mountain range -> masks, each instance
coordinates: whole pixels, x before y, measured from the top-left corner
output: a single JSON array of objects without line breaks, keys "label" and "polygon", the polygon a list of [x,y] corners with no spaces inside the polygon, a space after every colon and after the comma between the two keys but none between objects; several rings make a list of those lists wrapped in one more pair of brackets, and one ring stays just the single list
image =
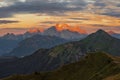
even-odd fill
[{"label": "mountain range", "polygon": [[33,55],[23,57],[23,58],[8,63],[4,63],[0,64],[0,76],[3,77],[8,76],[14,74],[24,74],[31,73],[37,71],[50,71],[58,68],[66,64],[77,62],[88,53],[102,51],[106,52],[112,55],[119,56],[120,56],[120,48],[119,50],[120,44],[120,40],[111,36],[106,32],[102,30],[98,30],[97,32],[91,34],[85,38],[79,41],[71,42],[56,46],[50,49],[41,49],[32,54]]},{"label": "mountain range", "polygon": [[[79,33],[77,32],[73,32],[76,30],[72,31],[71,31],[67,29],[62,28],[62,31],[58,31],[57,27],[58,28],[60,29],[60,25],[59,26],[57,25],[59,27],[53,26],[55,27],[51,27],[45,30],[46,31],[41,31],[41,29],[32,29],[28,31],[23,34],[16,35],[12,33],[8,33],[1,37],[0,38],[0,45],[1,43],[0,48],[0,55],[4,55],[5,53],[5,55],[9,53],[14,52],[13,50],[16,49],[19,45],[23,45],[20,43],[26,41],[27,38],[32,38],[30,39],[35,38],[31,36],[39,35],[38,34],[42,36],[52,36],[56,37],[55,36],[60,38],[65,39],[69,41],[73,41],[82,39],[86,37],[88,35],[86,34],[80,34],[80,31]],[[67,25],[62,25],[61,27],[65,27]],[[41,46],[40,48],[45,48]],[[36,43],[32,44],[35,45],[35,44]],[[36,47],[35,51],[37,49]],[[79,31],[82,29],[78,30]],[[82,31],[81,33],[83,33]],[[52,44],[51,45],[52,47]]]},{"label": "mountain range", "polygon": [[[20,45],[22,45],[21,47],[23,47],[23,45],[25,49],[25,46],[22,44],[20,43],[26,41],[27,38],[32,38],[30,39],[34,38],[32,36],[38,35],[45,36],[51,36],[58,37],[64,39],[68,41],[78,41],[82,39],[83,39],[88,36],[87,32],[86,31],[81,29],[78,27],[73,27],[75,28],[68,26],[70,25],[64,24],[56,24],[58,25],[49,28],[45,30],[37,29],[33,29],[29,30],[23,34],[17,35],[16,35],[12,33],[8,33],[1,37],[0,38],[0,45],[1,43],[0,48],[0,55],[5,55],[11,53],[9,54],[13,54],[17,55],[17,53],[13,53],[11,52],[16,52],[16,48],[20,47]],[[120,34],[116,33],[112,31],[107,32],[112,36],[116,38],[120,39]],[[30,54],[36,50],[39,48],[36,48],[35,50],[30,52],[29,54]],[[32,44],[31,42],[31,45],[37,45],[37,43]],[[44,48],[45,47],[40,46],[40,48]],[[25,56],[23,55],[21,54],[21,56]],[[27,42],[26,45],[28,42],[27,40]],[[52,44],[51,46],[53,47]],[[19,51],[18,54],[20,53]]]},{"label": "mountain range", "polygon": [[67,24],[56,24],[56,25],[49,28],[45,30],[40,29],[38,28],[29,30],[28,32],[31,33],[38,33],[42,35],[53,36],[59,37],[62,38],[73,41],[75,40],[79,40],[85,38],[87,36],[87,32],[79,27],[75,26],[74,27],[70,26]]}]

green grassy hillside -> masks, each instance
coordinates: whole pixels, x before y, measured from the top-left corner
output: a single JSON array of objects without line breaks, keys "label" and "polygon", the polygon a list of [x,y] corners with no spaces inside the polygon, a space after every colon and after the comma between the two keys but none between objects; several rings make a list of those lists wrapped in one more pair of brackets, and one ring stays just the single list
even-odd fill
[{"label": "green grassy hillside", "polygon": [[[120,59],[116,57],[113,57],[103,52],[94,52],[96,53],[91,53],[86,56],[83,58],[78,62],[66,65],[65,65],[57,70],[51,72],[39,73],[36,72],[30,75],[14,75],[7,78],[1,80],[101,80],[106,79],[104,80],[109,80],[110,75],[111,76],[115,77],[113,76],[118,76],[119,73],[120,75]],[[116,79],[112,79],[110,80],[114,80]]]}]

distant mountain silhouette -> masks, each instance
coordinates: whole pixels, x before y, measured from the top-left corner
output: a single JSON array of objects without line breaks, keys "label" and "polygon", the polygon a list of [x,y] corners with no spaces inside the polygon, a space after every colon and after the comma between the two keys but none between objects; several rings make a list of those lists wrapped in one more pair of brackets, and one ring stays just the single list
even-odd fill
[{"label": "distant mountain silhouette", "polygon": [[12,33],[8,33],[0,37],[0,55],[5,55],[12,51],[16,46],[17,48],[18,43],[23,40],[32,36],[34,35],[26,33],[24,34],[16,35]]},{"label": "distant mountain silhouette", "polygon": [[10,52],[13,48],[15,48],[20,41],[19,39],[16,39],[14,34],[9,34],[9,33],[1,37],[0,38],[0,55],[6,54]]},{"label": "distant mountain silhouette", "polygon": [[112,36],[116,38],[120,39],[120,33],[117,33],[113,31],[108,31],[107,33]]},{"label": "distant mountain silhouette", "polygon": [[17,57],[24,56],[31,55],[32,53],[41,48],[46,48],[44,49],[48,48],[46,49],[51,48],[57,45],[62,44],[69,41],[66,40],[58,37],[52,36],[45,36],[39,35],[35,35],[31,37],[24,40],[19,43],[18,47],[17,47],[11,51],[8,55],[13,56],[19,56]]}]

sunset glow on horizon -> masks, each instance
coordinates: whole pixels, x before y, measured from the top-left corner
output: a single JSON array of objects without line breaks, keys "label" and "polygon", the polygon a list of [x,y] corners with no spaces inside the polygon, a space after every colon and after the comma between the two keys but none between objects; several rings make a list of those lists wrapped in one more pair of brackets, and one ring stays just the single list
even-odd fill
[{"label": "sunset glow on horizon", "polygon": [[[60,2],[56,0],[48,0],[44,1],[38,0],[15,0],[17,1],[12,0],[9,3],[9,0],[4,0],[0,2],[0,35],[2,35],[9,32],[17,33],[22,33],[30,29],[35,28],[46,29],[57,24],[67,24],[74,27],[73,30],[75,30],[76,26],[84,30],[89,33],[90,33],[97,30],[98,29],[103,29],[109,31],[114,31],[118,33],[120,33],[120,22],[119,11],[120,7],[116,5],[120,5],[119,0],[113,1],[108,0],[104,1],[105,0],[100,1],[96,0],[76,0],[74,1],[68,0]],[[1,31],[4,29],[9,29],[5,31]],[[13,31],[12,29],[16,30],[17,31]],[[19,2],[19,6],[18,4]],[[41,4],[42,3],[44,4]],[[10,30],[11,29],[11,32]],[[19,30],[20,29],[22,30]]]}]

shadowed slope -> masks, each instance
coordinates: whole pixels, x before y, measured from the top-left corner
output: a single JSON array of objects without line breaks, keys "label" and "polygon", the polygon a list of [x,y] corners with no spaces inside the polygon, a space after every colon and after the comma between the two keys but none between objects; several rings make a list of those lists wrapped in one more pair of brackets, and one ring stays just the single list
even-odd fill
[{"label": "shadowed slope", "polygon": [[115,75],[119,73],[120,73],[120,63],[115,63],[120,61],[118,60],[119,61],[115,61],[115,58],[105,53],[101,52],[94,52],[96,53],[91,53],[86,56],[83,58],[78,62],[66,65],[62,67],[57,70],[51,72],[39,73],[35,72],[34,74],[28,75],[16,75],[9,77],[5,79],[2,80],[101,80],[109,76]]}]

